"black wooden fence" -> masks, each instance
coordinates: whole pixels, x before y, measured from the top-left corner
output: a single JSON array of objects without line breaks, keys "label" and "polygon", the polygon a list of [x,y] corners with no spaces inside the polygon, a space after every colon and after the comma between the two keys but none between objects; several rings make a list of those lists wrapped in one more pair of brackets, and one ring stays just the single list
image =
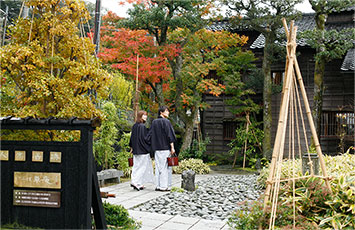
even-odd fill
[{"label": "black wooden fence", "polygon": [[[81,120],[73,118],[68,120],[52,119],[38,119],[30,118],[20,119],[8,117],[0,118],[1,130],[1,179],[1,224],[16,222],[23,225],[48,229],[91,229],[92,221],[91,208],[93,211],[96,227],[100,229],[106,228],[106,224],[99,190],[93,155],[93,131],[99,124],[99,120]],[[29,130],[35,132],[52,130],[58,132],[65,132],[69,130],[77,130],[80,134],[80,141],[40,141],[6,140],[5,133],[18,132],[25,132]]]}]

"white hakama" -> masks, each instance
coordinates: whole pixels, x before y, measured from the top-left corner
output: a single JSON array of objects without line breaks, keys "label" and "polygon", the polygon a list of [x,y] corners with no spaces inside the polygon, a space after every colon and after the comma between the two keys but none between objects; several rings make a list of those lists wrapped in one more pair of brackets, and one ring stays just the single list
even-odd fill
[{"label": "white hakama", "polygon": [[156,184],[156,188],[162,190],[171,189],[172,183],[172,167],[168,165],[167,159],[170,155],[170,150],[158,150],[160,151],[155,151],[155,170]]},{"label": "white hakama", "polygon": [[152,163],[150,156],[150,154],[141,154],[139,155],[133,155],[133,164],[131,178],[131,184],[139,188],[143,186],[146,183],[154,183],[154,177]]}]

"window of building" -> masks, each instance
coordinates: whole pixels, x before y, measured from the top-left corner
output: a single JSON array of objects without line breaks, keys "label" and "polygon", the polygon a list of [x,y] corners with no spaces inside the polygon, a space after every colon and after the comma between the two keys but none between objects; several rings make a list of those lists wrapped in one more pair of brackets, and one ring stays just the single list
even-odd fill
[{"label": "window of building", "polygon": [[273,71],[271,75],[272,79],[272,83],[276,85],[282,85],[284,78],[284,71],[275,71],[274,73]]},{"label": "window of building", "polygon": [[345,138],[353,138],[354,136],[354,113],[352,112],[334,111],[325,111],[322,113],[321,126],[321,136],[324,137],[333,137],[337,138],[341,135],[345,135]]},{"label": "window of building", "polygon": [[213,79],[217,80],[217,83],[222,84],[223,84],[223,82],[220,76],[217,75],[217,71],[215,70],[210,70],[207,76],[205,76],[205,79]]},{"label": "window of building", "polygon": [[237,125],[237,123],[233,121],[224,121],[223,124],[223,139],[226,140],[231,140],[235,138],[237,136],[235,136]]}]

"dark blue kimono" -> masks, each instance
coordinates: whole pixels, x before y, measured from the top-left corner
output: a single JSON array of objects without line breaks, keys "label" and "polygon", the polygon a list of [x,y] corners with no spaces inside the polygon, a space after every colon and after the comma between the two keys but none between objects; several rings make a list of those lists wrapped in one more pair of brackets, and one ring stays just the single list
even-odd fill
[{"label": "dark blue kimono", "polygon": [[146,138],[147,142],[149,143],[151,147],[151,151],[154,152],[158,150],[171,150],[171,148],[170,143],[174,143],[176,140],[176,138],[174,130],[169,120],[160,116],[157,119],[153,120],[151,127]]},{"label": "dark blue kimono", "polygon": [[150,147],[146,140],[145,139],[148,133],[148,129],[145,127],[144,123],[135,123],[132,128],[132,130],[129,145],[133,150],[133,154],[137,155],[142,154],[148,154],[150,151]]}]

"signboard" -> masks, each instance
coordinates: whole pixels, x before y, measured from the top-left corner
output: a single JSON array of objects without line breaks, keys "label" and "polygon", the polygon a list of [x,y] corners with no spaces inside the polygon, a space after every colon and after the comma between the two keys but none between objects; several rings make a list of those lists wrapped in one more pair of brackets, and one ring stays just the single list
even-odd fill
[{"label": "signboard", "polygon": [[0,160],[3,161],[8,161],[9,159],[9,151],[7,150],[0,150]]},{"label": "signboard", "polygon": [[27,206],[42,207],[59,208],[60,206],[60,192],[45,191],[25,190],[15,190],[14,188],[13,193],[13,205],[20,206]]},{"label": "signboard", "polygon": [[14,187],[18,187],[37,188],[43,188],[60,189],[61,187],[61,173],[55,173],[33,172],[14,172]]}]

